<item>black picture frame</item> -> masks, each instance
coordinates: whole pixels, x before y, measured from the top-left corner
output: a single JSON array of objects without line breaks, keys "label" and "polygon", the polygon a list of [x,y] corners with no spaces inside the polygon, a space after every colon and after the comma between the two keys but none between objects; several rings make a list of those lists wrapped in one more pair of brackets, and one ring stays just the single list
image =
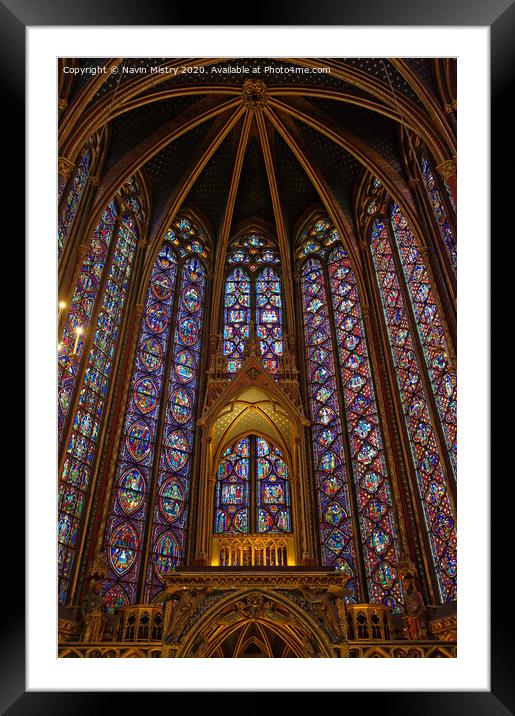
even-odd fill
[{"label": "black picture frame", "polygon": [[[477,26],[490,27],[491,49],[491,174],[493,182],[491,197],[491,236],[503,236],[506,230],[502,217],[510,202],[509,189],[501,174],[513,145],[513,115],[507,110],[515,87],[515,3],[511,0],[469,0],[465,3],[448,0],[411,3],[395,0],[387,4],[378,0],[361,0],[352,4],[327,0],[305,1],[288,8],[263,0],[254,7],[247,7],[245,20],[240,23],[219,4],[204,7],[201,11],[193,5],[176,7],[167,0],[91,0],[81,3],[58,0],[0,0],[0,75],[4,98],[4,138],[18,150],[2,173],[4,208],[8,206],[17,247],[23,247],[24,187],[25,33],[27,26],[162,25],[195,25],[200,11],[204,26],[214,25],[379,26]],[[491,551],[494,563],[491,586],[491,691],[407,692],[350,692],[324,695],[322,699],[338,697],[346,710],[362,708],[397,714],[437,715],[454,714],[504,716],[515,713],[515,673],[512,643],[510,636],[506,584],[501,582],[501,562],[507,555],[500,520],[492,520]],[[106,692],[27,692],[25,685],[25,641],[24,568],[21,559],[22,545],[19,541],[16,550],[4,546],[2,563],[4,607],[2,613],[0,710],[10,716],[25,714],[94,714],[105,711],[112,700]],[[126,713],[150,710],[146,693],[116,693],[118,714],[129,703]],[[509,500],[513,492],[512,479],[492,484],[492,503]],[[509,267],[505,261],[498,263],[492,289],[492,301],[500,290]],[[268,695],[258,692],[244,710],[263,713]],[[188,694],[189,710],[195,714],[197,701],[208,703],[209,694]],[[23,481],[18,479],[12,499],[24,503]],[[492,376],[501,369],[500,358],[492,358]],[[492,330],[500,323],[502,316],[492,312]],[[501,440],[493,435],[491,450],[493,456]],[[18,304],[16,313],[23,314]]]}]

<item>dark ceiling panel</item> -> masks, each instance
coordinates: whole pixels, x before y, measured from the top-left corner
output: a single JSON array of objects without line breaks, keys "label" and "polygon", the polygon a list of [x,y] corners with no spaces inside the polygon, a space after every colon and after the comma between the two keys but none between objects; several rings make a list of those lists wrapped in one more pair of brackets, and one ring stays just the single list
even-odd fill
[{"label": "dark ceiling panel", "polygon": [[152,68],[171,61],[171,58],[124,58],[118,67],[116,72],[110,72],[90,103],[91,104],[111,90],[115,89],[117,90],[127,82],[136,78],[150,74]]},{"label": "dark ceiling panel", "polygon": [[233,218],[233,226],[240,222],[255,216],[274,224],[275,220],[264,159],[258,138],[250,137],[243,164]]},{"label": "dark ceiling panel", "polygon": [[424,106],[405,78],[401,75],[390,61],[385,58],[345,58],[344,63],[378,79],[387,85],[394,93],[401,93],[422,107]]},{"label": "dark ceiling panel", "polygon": [[407,58],[406,61],[409,66],[423,82],[428,90],[437,98],[439,97],[438,88],[436,83],[432,65],[432,59],[426,58]]},{"label": "dark ceiling panel", "polygon": [[295,124],[309,150],[311,163],[315,162],[327,181],[337,201],[345,211],[350,222],[352,221],[352,197],[355,183],[363,169],[362,165],[349,154],[319,132],[295,119]]},{"label": "dark ceiling panel", "polygon": [[286,230],[291,242],[295,239],[292,235],[295,224],[302,214],[314,204],[320,203],[319,195],[309,178],[281,136],[276,133],[274,141],[274,158],[279,194],[284,213],[286,225]]},{"label": "dark ceiling panel", "polygon": [[[305,71],[299,65],[279,59],[263,58],[236,58],[218,62],[213,65],[207,66],[203,70],[196,73],[185,73],[172,76],[158,86],[164,88],[184,84],[196,84],[200,83],[219,84],[227,83],[239,85],[247,79],[261,79],[269,86],[275,86],[283,84],[296,84],[311,85],[342,89],[345,83],[329,74]],[[248,68],[249,72],[226,72],[222,70],[236,66]]]},{"label": "dark ceiling panel", "polygon": [[154,210],[154,216],[160,212],[168,201],[173,191],[177,188],[200,145],[210,129],[210,122],[200,125],[167,146],[145,165],[145,173],[149,180]]},{"label": "dark ceiling panel", "polygon": [[203,172],[193,186],[185,202],[192,204],[201,211],[211,224],[214,232],[213,241],[216,245],[217,238],[220,232],[227,197],[237,148],[237,138],[235,133],[231,132],[211,159]]},{"label": "dark ceiling panel", "polygon": [[164,100],[139,107],[116,118],[111,123],[111,141],[106,166],[106,171],[160,127],[178,116],[190,107],[198,100],[199,96],[188,96]]},{"label": "dark ceiling panel", "polygon": [[331,100],[317,100],[311,100],[312,104],[329,116],[335,119],[341,127],[346,128],[353,134],[371,147],[389,162],[398,172],[402,173],[398,141],[399,123],[375,112],[345,103]]},{"label": "dark ceiling panel", "polygon": [[[278,58],[236,58],[222,60],[195,73],[188,72],[167,76],[164,81],[144,91],[148,94],[160,92],[170,87],[201,84],[240,85],[248,78],[262,78],[269,87],[292,86],[334,89],[360,96],[368,96],[365,90],[356,88],[331,74],[297,71],[301,66]],[[164,99],[144,105],[114,119],[111,123],[111,141],[104,171],[111,169],[155,131],[193,106],[202,95]],[[332,100],[308,99],[317,110],[351,132],[377,152],[401,173],[397,123],[377,113],[347,103]],[[363,167],[352,156],[315,130],[296,121],[297,129],[309,150],[310,158],[328,183],[335,197],[351,220],[353,189]],[[211,159],[185,200],[199,209],[211,224],[216,238],[220,231],[238,142],[238,131],[233,130]],[[145,166],[155,212],[159,212],[166,204],[206,136],[211,122],[192,130],[164,149]],[[271,133],[271,148],[287,232],[289,236],[300,216],[311,206],[320,202],[318,193],[286,144],[277,133]],[[234,210],[233,225],[255,216],[274,224],[275,220],[261,145],[254,126],[244,159]],[[401,93],[420,104],[413,90],[388,59],[365,58],[334,58],[339,64],[359,70],[391,87],[396,95]],[[97,94],[97,98],[138,76],[148,76],[152,69],[174,58],[127,58],[118,72],[108,77]],[[407,62],[431,91],[436,92],[430,58],[408,58]],[[93,67],[104,63],[104,59],[84,58],[79,61],[80,67]],[[91,75],[77,76],[74,89],[75,95]],[[220,72],[231,67],[246,67],[248,72]],[[137,72],[123,72],[124,67]]]}]

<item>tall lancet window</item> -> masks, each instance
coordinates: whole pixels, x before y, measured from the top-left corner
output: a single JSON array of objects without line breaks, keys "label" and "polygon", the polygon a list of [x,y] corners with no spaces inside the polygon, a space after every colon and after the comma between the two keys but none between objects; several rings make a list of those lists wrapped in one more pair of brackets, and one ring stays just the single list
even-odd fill
[{"label": "tall lancet window", "polygon": [[251,282],[247,273],[243,268],[235,267],[226,278],[225,287],[224,314],[224,353],[227,357],[228,374],[235,374],[242,365],[245,343],[249,335],[250,315],[251,317],[250,296]]},{"label": "tall lancet window", "polygon": [[71,180],[71,185],[66,198],[66,203],[62,211],[61,219],[58,225],[58,256],[60,257],[78,210],[84,191],[89,172],[92,159],[92,150],[87,146],[81,154]]},{"label": "tall lancet window", "polygon": [[[421,156],[421,167],[424,186],[427,193],[437,227],[447,252],[452,268],[456,274],[457,269],[457,247],[455,235],[450,225],[442,196],[437,183],[433,169],[427,155],[424,152]],[[448,198],[455,212],[454,200],[447,184],[444,182]]]},{"label": "tall lancet window", "polygon": [[372,603],[385,604],[397,611],[401,608],[403,598],[397,568],[401,556],[396,516],[393,505],[392,489],[384,450],[372,369],[357,284],[350,259],[335,228],[328,220],[318,219],[303,233],[297,253],[301,265],[301,286],[307,365],[307,377],[312,425],[312,440],[318,496],[323,561],[354,576],[350,583],[355,600],[364,598],[356,578],[360,553],[365,569],[367,597]]},{"label": "tall lancet window", "polygon": [[241,367],[246,342],[249,335],[251,320],[255,325],[264,367],[274,375],[278,372],[279,358],[283,352],[283,319],[282,282],[279,266],[280,262],[275,245],[271,240],[253,233],[241,236],[232,241],[228,249],[227,262],[228,272],[225,280],[223,346],[224,353],[227,357],[227,373],[232,377]]},{"label": "tall lancet window", "polygon": [[[418,487],[420,499],[442,602],[455,601],[457,572],[456,551],[457,541],[454,511],[446,481],[445,468],[438,445],[437,433],[431,406],[431,396],[427,394],[423,376],[425,360],[435,393],[436,402],[445,401],[446,410],[442,423],[443,432],[454,439],[451,427],[455,422],[452,417],[455,382],[449,383],[444,374],[449,370],[448,355],[445,349],[443,328],[433,296],[424,261],[404,218],[397,206],[393,204],[390,215],[392,230],[390,234],[386,217],[373,219],[370,230],[370,247],[391,350]],[[422,352],[411,325],[416,324]],[[403,290],[406,286],[411,305],[406,304]],[[446,385],[452,386],[451,395],[446,395]],[[449,455],[451,464],[455,464],[451,448]],[[414,321],[410,316],[410,309],[414,314]],[[438,395],[439,388],[444,393]]]},{"label": "tall lancet window", "polygon": [[256,534],[279,534],[291,532],[291,505],[288,467],[281,451],[265,438],[255,435],[250,435],[240,439],[225,449],[218,467],[215,491],[215,517],[214,532],[219,535]]},{"label": "tall lancet window", "polygon": [[[59,391],[61,430],[70,405],[74,405],[68,430],[60,476],[58,537],[59,541],[59,598],[62,603],[66,600],[77,548],[81,537],[82,518],[90,488],[90,480],[96,456],[98,437],[108,393],[128,293],[133,273],[133,265],[143,217],[137,195],[139,191],[136,180],[130,179],[116,198],[104,212],[92,238],[89,252],[81,267],[69,314],[66,321],[59,357]],[[84,365],[76,393],[74,389],[82,361]]]},{"label": "tall lancet window", "polygon": [[417,328],[445,439],[447,451],[456,477],[457,439],[457,387],[456,372],[450,361],[449,350],[443,324],[424,260],[406,219],[397,205],[393,204],[390,210],[390,220],[397,246],[406,284],[409,294]]},{"label": "tall lancet window", "polygon": [[[152,270],[138,336],[111,503],[109,520],[105,539],[109,570],[104,599],[109,608],[148,599],[163,588],[161,577],[183,561],[192,462],[192,453],[206,284],[206,239],[204,233],[189,219],[179,218],[166,233]],[[145,582],[144,595],[137,588],[144,578]]]}]

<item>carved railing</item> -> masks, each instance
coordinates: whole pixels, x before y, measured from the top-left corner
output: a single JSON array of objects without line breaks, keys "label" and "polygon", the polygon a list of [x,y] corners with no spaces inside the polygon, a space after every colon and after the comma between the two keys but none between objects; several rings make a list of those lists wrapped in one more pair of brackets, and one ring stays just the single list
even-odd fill
[{"label": "carved railing", "polygon": [[280,567],[294,564],[292,541],[291,537],[280,535],[254,536],[224,536],[214,535],[213,540],[213,554],[212,562],[213,566],[228,567],[241,566],[256,567]]},{"label": "carved railing", "polygon": [[120,607],[117,611],[117,622],[114,631],[114,640],[120,642],[148,642],[155,641],[160,642],[162,638],[162,628],[163,622],[162,609],[162,605],[135,605]]},{"label": "carved railing", "polygon": [[346,608],[348,624],[348,635],[349,641],[359,641],[363,640],[370,641],[387,641],[393,638],[393,632],[390,608],[382,605],[358,604],[347,604]]},{"label": "carved railing", "polygon": [[[396,641],[384,642],[379,641],[369,642],[355,642],[349,641],[345,648],[335,651],[334,657],[361,658],[456,658],[457,654],[456,645],[445,642],[429,641],[410,643]],[[134,643],[130,645],[126,643],[116,643],[82,644],[77,643],[60,645],[58,654],[59,658],[169,658],[175,656],[173,649],[166,645]]]}]

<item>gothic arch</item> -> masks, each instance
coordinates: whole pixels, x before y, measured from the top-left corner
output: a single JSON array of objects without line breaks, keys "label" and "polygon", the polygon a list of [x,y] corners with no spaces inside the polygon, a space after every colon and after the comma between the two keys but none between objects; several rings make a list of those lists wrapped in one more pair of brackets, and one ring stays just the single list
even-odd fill
[{"label": "gothic arch", "polygon": [[274,590],[273,597],[269,591],[253,588],[248,588],[236,591],[216,602],[214,606],[206,610],[190,629],[183,633],[176,653],[177,657],[196,656],[200,650],[202,656],[212,656],[231,635],[255,622],[278,636],[291,650],[297,657],[306,656],[306,642],[311,644],[311,656],[331,657],[335,655],[330,638],[313,617],[300,607],[288,595]]}]

